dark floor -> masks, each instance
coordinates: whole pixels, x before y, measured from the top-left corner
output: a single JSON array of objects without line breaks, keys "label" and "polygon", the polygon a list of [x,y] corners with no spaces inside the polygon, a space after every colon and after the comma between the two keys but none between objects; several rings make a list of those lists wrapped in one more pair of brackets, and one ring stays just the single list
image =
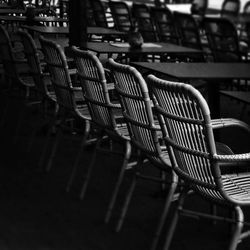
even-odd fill
[{"label": "dark floor", "polygon": [[[85,199],[81,201],[78,198],[84,167],[89,160],[92,151],[90,147],[82,158],[80,170],[70,193],[65,193],[65,186],[67,182],[75,152],[79,144],[79,137],[74,135],[74,141],[67,134],[61,142],[56,159],[50,172],[46,174],[43,169],[38,167],[39,152],[44,141],[43,133],[41,132],[31,150],[27,152],[28,135],[31,127],[41,122],[36,114],[29,111],[26,115],[17,142],[13,136],[18,118],[16,116],[23,104],[21,100],[13,97],[9,101],[8,114],[1,129],[0,184],[0,250],[79,250],[145,250],[149,249],[153,234],[164,200],[159,194],[159,186],[145,181],[140,181],[134,195],[123,227],[120,233],[115,233],[113,229],[116,221],[122,199],[130,178],[130,173],[127,174],[110,224],[104,225],[104,216],[110,195],[121,160],[118,156],[99,155],[94,170],[94,176],[91,180]],[[229,237],[229,227],[223,223],[218,223],[214,226],[211,222],[204,220],[198,220],[182,217],[179,223],[170,249],[181,250],[217,250],[226,249]],[[221,137],[237,151],[244,150],[246,153],[250,151],[250,139],[244,135],[228,131]],[[223,98],[222,103],[223,116],[239,118],[241,105],[234,101]],[[188,206],[208,210],[210,206],[193,195],[187,204]],[[239,249],[250,249],[250,238],[239,245]],[[1,93],[1,114],[7,102],[6,96]],[[249,108],[242,118],[250,124]],[[164,235],[162,235],[159,250],[164,240]],[[246,219],[250,220],[250,213],[246,214]],[[166,225],[171,217],[171,212]]]}]

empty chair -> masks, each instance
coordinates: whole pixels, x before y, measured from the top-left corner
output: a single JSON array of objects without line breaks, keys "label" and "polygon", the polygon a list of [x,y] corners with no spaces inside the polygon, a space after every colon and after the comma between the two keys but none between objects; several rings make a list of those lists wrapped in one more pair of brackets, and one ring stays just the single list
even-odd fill
[{"label": "empty chair", "polygon": [[[84,147],[86,146],[87,140],[91,138],[90,133],[90,122],[91,118],[89,114],[87,106],[84,101],[81,89],[73,86],[73,82],[70,74],[67,62],[66,57],[62,48],[57,44],[53,41],[41,37],[39,39],[42,49],[47,68],[51,76],[51,80],[56,96],[58,106],[58,110],[54,118],[50,124],[46,142],[42,153],[43,158],[47,160],[46,165],[46,170],[49,171],[51,167],[56,153],[60,138],[63,133],[63,129],[67,129],[67,127],[70,127],[70,132],[72,129],[72,121],[78,121],[81,126],[78,130],[79,134],[83,134],[81,145],[78,152],[75,157],[73,166],[78,164],[79,160],[82,155]],[[49,141],[50,135],[56,128],[57,133],[52,148],[48,148]],[[49,151],[47,155],[47,151]]]},{"label": "empty chair", "polygon": [[[247,22],[239,25],[240,32],[239,36],[241,41],[245,42],[248,46],[249,49],[250,41],[250,22]],[[243,9],[243,15],[248,16],[250,13],[250,1],[247,1],[244,6]]]},{"label": "empty chair", "polygon": [[237,31],[233,23],[229,20],[225,18],[212,18],[206,17],[203,21],[203,26],[208,40],[208,44],[211,50],[213,57],[214,61],[219,62],[237,62],[241,61],[244,54],[240,49]]},{"label": "empty chair", "polygon": [[192,2],[191,9],[191,13],[195,15],[198,15],[203,17],[207,9],[208,5],[208,0],[193,0]]},{"label": "empty chair", "polygon": [[[72,53],[81,85],[83,90],[84,96],[91,114],[91,121],[96,129],[96,133],[98,136],[91,162],[86,171],[86,176],[81,191],[80,198],[83,199],[91,176],[93,171],[93,167],[97,157],[97,151],[106,149],[110,154],[118,154],[123,155],[123,161],[120,167],[120,172],[117,179],[115,187],[112,193],[107,212],[105,216],[105,222],[108,223],[114,207],[119,189],[122,182],[125,171],[128,167],[129,162],[131,155],[131,145],[127,127],[122,118],[121,109],[120,105],[112,103],[109,92],[113,90],[113,84],[108,83],[106,79],[106,72],[98,58],[92,52],[80,50],[75,47],[72,48]],[[74,169],[67,187],[69,188],[76,172],[76,169]],[[117,143],[123,145],[124,153],[117,149]],[[107,148],[107,136],[113,147],[113,149]]]},{"label": "empty chair", "polygon": [[[114,76],[115,82],[115,88],[120,98],[124,117],[129,129],[132,145],[134,145],[139,152],[139,155],[137,165],[133,170],[134,174],[132,178],[131,185],[128,191],[122,210],[116,229],[119,230],[123,222],[129,204],[138,179],[140,177],[147,180],[156,181],[168,185],[165,190],[167,193],[165,203],[152,244],[151,249],[155,249],[162,231],[163,226],[178,183],[176,176],[171,169],[168,154],[165,148],[161,146],[161,139],[162,135],[153,114],[152,107],[152,103],[150,99],[147,84],[139,72],[134,68],[128,65],[124,65],[117,63],[112,59],[109,59],[109,66]],[[147,158],[154,168],[161,171],[169,176],[169,178],[161,178],[153,175],[146,175],[143,172],[143,160]],[[168,179],[169,186],[166,182],[166,179]]]},{"label": "empty chair", "polygon": [[[17,57],[14,49],[13,44],[7,31],[4,26],[0,25],[0,46],[1,62],[3,66],[3,73],[4,81],[7,86],[7,94],[12,97],[14,92],[16,94],[20,97],[24,97],[25,104],[21,110],[17,115],[16,129],[13,134],[15,134],[15,141],[20,128],[24,113],[26,104],[31,104],[31,92],[35,91],[35,87],[33,79],[30,75],[30,70],[26,60],[21,55],[20,58]],[[2,119],[2,125],[4,122],[4,117],[8,110],[8,102],[7,103]],[[8,101],[10,101],[9,97]]]},{"label": "empty chair", "polygon": [[114,21],[114,25],[117,30],[125,32],[129,32],[134,25],[129,7],[127,5],[125,2],[117,1],[109,1],[109,5],[112,16]]},{"label": "empty chair", "polygon": [[[250,133],[250,127],[246,124],[238,120],[232,119],[223,119],[211,120],[209,108],[205,100],[198,90],[190,85],[183,83],[165,81],[150,75],[148,78],[148,84],[155,99],[155,108],[156,112],[162,119],[161,127],[165,135],[164,139],[168,147],[173,169],[176,173],[186,184],[179,197],[178,203],[167,232],[165,244],[163,249],[169,249],[172,237],[174,233],[177,222],[180,215],[188,215],[195,216],[197,211],[191,211],[187,208],[183,208],[185,199],[188,199],[187,193],[191,190],[197,193],[204,199],[213,204],[220,205],[232,210],[235,214],[231,218],[198,212],[198,216],[209,218],[212,220],[221,220],[232,223],[232,234],[229,239],[229,246],[227,249],[234,250],[240,241],[249,236],[249,231],[243,233],[244,218],[242,207],[250,205],[250,175],[249,171],[250,153],[234,154],[230,151],[226,151],[221,155],[217,150],[214,135],[214,129],[230,127],[238,127]],[[239,163],[246,163],[240,167]]]},{"label": "empty chair", "polygon": [[109,27],[106,16],[106,11],[102,1],[100,0],[91,0],[90,2],[90,6],[92,9],[93,15],[95,22],[96,26],[101,27],[109,28],[107,27]]},{"label": "empty chair", "polygon": [[167,7],[165,8],[153,8],[152,6],[151,11],[151,16],[153,20],[155,25],[158,38],[160,42],[168,42],[176,44],[179,44],[179,36],[177,32],[177,29],[175,21],[172,13]]},{"label": "empty chair", "polygon": [[[180,43],[184,46],[189,47],[196,49],[203,50],[203,46],[201,41],[200,28],[193,16],[190,14],[183,13],[179,12],[174,12],[174,17],[179,35],[180,39]],[[203,55],[199,55],[197,59],[197,56],[192,56],[191,59],[200,61],[204,61],[205,59]]]},{"label": "empty chair", "polygon": [[249,14],[250,12],[250,1],[247,1],[244,6],[243,9],[243,13],[245,14]]},{"label": "empty chair", "polygon": [[29,76],[29,67],[26,62],[24,58],[17,58],[13,46],[12,47],[13,44],[7,31],[4,26],[0,25],[0,42],[1,60],[3,65],[4,73],[5,80],[10,83],[10,87],[18,87],[25,91],[25,97],[29,97],[30,93],[30,89],[34,89],[34,83],[32,79],[33,78]]},{"label": "empty chair", "polygon": [[224,0],[222,4],[221,11],[220,13],[222,17],[224,17],[237,16],[239,13],[241,4],[240,0]]},{"label": "empty chair", "polygon": [[[46,123],[50,122],[44,118],[48,115],[48,107],[52,104],[53,107],[52,116],[55,116],[57,111],[57,106],[56,97],[53,89],[51,83],[50,75],[44,69],[41,62],[40,57],[40,53],[37,48],[35,42],[29,33],[23,30],[18,30],[17,34],[20,38],[23,45],[25,56],[30,69],[30,74],[32,77],[35,85],[37,96],[37,100],[42,104],[42,108],[41,112],[42,112],[43,119]],[[28,149],[32,146],[33,138],[34,140],[35,133],[38,129],[36,127],[31,135],[31,140]],[[43,122],[39,125],[39,129],[46,124]]]},{"label": "empty chair", "polygon": [[154,42],[158,40],[157,35],[155,30],[155,26],[151,17],[150,11],[149,7],[145,4],[133,3],[132,10],[134,19],[136,23],[135,25],[139,28],[138,29],[142,36],[144,41],[147,42]]}]

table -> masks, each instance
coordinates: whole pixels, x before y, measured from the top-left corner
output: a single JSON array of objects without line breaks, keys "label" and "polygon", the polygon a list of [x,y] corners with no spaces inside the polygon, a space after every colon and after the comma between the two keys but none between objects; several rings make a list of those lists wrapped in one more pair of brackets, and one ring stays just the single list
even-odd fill
[{"label": "table", "polygon": [[142,48],[133,49],[126,43],[118,43],[96,42],[88,42],[84,45],[83,49],[85,49],[90,50],[99,54],[108,54],[109,58],[113,54],[118,54],[135,55],[139,56],[140,55],[174,55],[180,55],[196,54],[200,54],[204,53],[200,50],[185,47],[168,43],[144,43],[142,47]]},{"label": "table", "polygon": [[6,8],[0,8],[0,15],[14,15],[12,14],[24,15],[26,11],[24,9],[20,9]]},{"label": "table", "polygon": [[[53,34],[56,35],[65,35],[69,34],[69,28],[67,27],[63,27],[45,26],[34,26],[22,25],[22,27],[30,31],[45,35]],[[124,32],[118,31],[114,29],[112,29],[101,27],[87,27],[87,33],[90,35],[101,35],[99,36],[105,35],[109,35],[124,36],[127,34]]]},{"label": "table", "polygon": [[[27,21],[27,17],[25,16],[16,16],[0,15],[0,21],[2,21],[8,23],[18,23],[22,24],[26,22]],[[68,23],[68,19],[64,18],[50,17],[43,17],[37,16],[32,19],[37,22],[48,23],[52,22],[63,23]]]},{"label": "table", "polygon": [[181,81],[188,81],[198,79],[206,80],[208,83],[208,101],[210,108],[211,113],[211,117],[216,118],[220,118],[220,98],[219,87],[220,83],[224,80],[242,79],[249,80],[250,78],[250,63],[186,63],[164,63],[132,62],[131,65],[140,68],[146,69],[150,73],[154,74],[156,73],[160,73],[173,78],[177,79]]}]

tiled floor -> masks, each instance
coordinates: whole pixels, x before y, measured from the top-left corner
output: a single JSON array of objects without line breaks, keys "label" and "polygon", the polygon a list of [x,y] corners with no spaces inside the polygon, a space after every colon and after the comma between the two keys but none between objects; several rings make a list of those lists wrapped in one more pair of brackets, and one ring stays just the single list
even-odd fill
[{"label": "tiled floor", "polygon": [[[11,98],[4,126],[0,131],[1,136],[0,175],[0,250],[108,250],[149,250],[153,234],[164,200],[159,194],[159,186],[143,181],[139,181],[127,216],[121,232],[115,233],[113,229],[115,224],[123,196],[130,179],[130,172],[127,173],[110,225],[104,225],[104,216],[110,195],[121,160],[118,156],[111,156],[99,153],[94,172],[94,176],[91,180],[85,199],[80,201],[78,197],[85,164],[90,160],[91,148],[83,155],[78,175],[70,193],[66,193],[65,189],[75,151],[79,144],[79,140],[76,135],[73,141],[67,135],[61,143],[56,159],[50,172],[46,173],[37,164],[44,137],[42,132],[38,137],[30,152],[26,151],[30,128],[41,121],[35,113],[31,112],[26,113],[20,135],[15,143],[13,133],[17,120],[15,116],[22,105],[21,99]],[[218,223],[214,226],[211,222],[204,220],[198,220],[182,217],[173,240],[171,249],[178,250],[217,250],[226,249],[229,236],[229,228],[223,223]],[[250,140],[244,135],[228,131],[221,136],[227,143],[236,145],[232,148],[236,151],[241,150],[250,151]],[[239,115],[240,104],[223,98],[223,106],[224,116],[229,116],[229,111],[235,118]],[[192,196],[187,206],[209,210],[209,205],[202,201],[198,197]],[[239,249],[250,249],[250,238],[239,245]],[[1,95],[1,114],[6,102],[5,95]],[[249,114],[246,113],[243,118],[250,124]],[[163,234],[160,244],[159,250],[165,238]],[[146,166],[146,171],[151,171],[150,166]],[[246,218],[250,220],[250,212]],[[171,213],[166,224],[167,225],[172,213]]]}]

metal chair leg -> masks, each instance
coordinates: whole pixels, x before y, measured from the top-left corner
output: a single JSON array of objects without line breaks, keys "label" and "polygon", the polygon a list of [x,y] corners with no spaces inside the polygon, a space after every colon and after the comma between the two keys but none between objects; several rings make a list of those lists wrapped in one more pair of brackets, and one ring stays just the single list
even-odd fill
[{"label": "metal chair leg", "polygon": [[127,167],[129,159],[130,159],[131,153],[131,145],[129,141],[126,141],[126,146],[124,158],[122,166],[116,183],[115,188],[112,194],[111,199],[109,203],[108,209],[105,218],[105,223],[108,223],[109,221],[114,207],[118,193],[123,179],[125,171]]},{"label": "metal chair leg", "polygon": [[62,129],[60,128],[58,128],[56,134],[56,138],[55,138],[53,146],[50,152],[50,155],[49,155],[47,163],[45,168],[46,172],[49,172],[51,169],[53,161],[55,157],[56,152],[58,147],[60,137],[62,136]]},{"label": "metal chair leg", "polygon": [[151,246],[151,250],[155,250],[158,244],[159,238],[161,234],[169,209],[170,206],[173,200],[173,198],[176,188],[178,184],[178,179],[177,175],[173,172],[172,173],[172,179],[171,184],[169,188],[168,195],[167,195],[163,211],[158,223],[157,229],[154,235],[153,241]]},{"label": "metal chair leg", "polygon": [[49,123],[48,125],[48,129],[45,135],[45,142],[41,152],[40,157],[38,163],[38,167],[41,168],[42,168],[45,161],[46,155],[49,145],[50,140],[50,136],[52,133],[56,125],[57,116],[58,110],[55,110],[54,116],[53,117]]},{"label": "metal chair leg", "polygon": [[129,189],[124,203],[122,209],[121,213],[116,226],[115,231],[115,232],[119,232],[120,231],[124,221],[124,219],[126,215],[129,204],[131,200],[131,198],[135,188],[137,180],[137,176],[135,175],[134,174],[131,185]]},{"label": "metal chair leg", "polygon": [[84,182],[81,189],[80,196],[80,200],[84,200],[83,199],[85,195],[90,178],[92,173],[93,167],[95,163],[97,150],[100,145],[103,138],[102,134],[98,139],[93,153],[92,158],[87,170],[87,173],[84,179]]},{"label": "metal chair leg", "polygon": [[86,142],[90,132],[90,125],[89,121],[86,121],[85,125],[85,129],[83,137],[81,143],[80,148],[74,162],[71,174],[68,182],[66,188],[66,192],[69,192],[74,179],[77,171],[77,169],[79,165],[80,160],[84,150],[85,150]]},{"label": "metal chair leg", "polygon": [[25,112],[26,105],[24,103],[23,105],[25,106],[21,107],[21,111],[20,111],[18,116],[16,125],[15,129],[13,133],[13,143],[16,144],[17,144],[18,140],[18,136],[20,132],[22,123],[22,120],[24,120]]},{"label": "metal chair leg", "polygon": [[230,241],[229,248],[227,249],[232,250],[236,250],[238,243],[240,239],[241,234],[244,224],[244,215],[241,208],[238,206],[236,206],[235,209],[235,225],[235,229]]},{"label": "metal chair leg", "polygon": [[184,189],[180,195],[179,197],[178,204],[175,210],[174,214],[172,218],[172,221],[166,235],[167,235],[164,245],[163,250],[168,250],[170,246],[175,229],[178,221],[179,216],[179,212],[182,208],[184,203],[185,197],[187,196],[188,190],[186,189]]}]

